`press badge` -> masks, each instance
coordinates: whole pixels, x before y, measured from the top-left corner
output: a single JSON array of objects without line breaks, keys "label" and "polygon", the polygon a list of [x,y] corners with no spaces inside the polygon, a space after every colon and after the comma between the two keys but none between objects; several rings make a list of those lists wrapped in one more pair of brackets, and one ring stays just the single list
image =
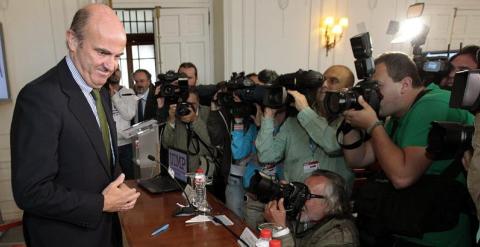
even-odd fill
[{"label": "press badge", "polygon": [[316,170],[319,166],[319,162],[317,161],[309,161],[311,162],[306,162],[304,165],[304,173],[310,173]]}]

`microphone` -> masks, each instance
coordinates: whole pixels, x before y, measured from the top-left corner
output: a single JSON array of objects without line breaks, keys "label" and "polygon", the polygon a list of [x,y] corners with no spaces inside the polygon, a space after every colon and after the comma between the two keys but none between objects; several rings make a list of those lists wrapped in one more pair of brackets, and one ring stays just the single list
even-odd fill
[{"label": "microphone", "polygon": [[228,226],[224,224],[222,220],[221,220],[215,216],[212,216],[212,220],[217,223],[220,224],[230,232],[236,239],[241,241],[245,246],[249,246],[240,236],[231,230]]},{"label": "microphone", "polygon": [[196,207],[191,203],[188,196],[185,191],[180,184],[175,178],[171,169],[160,162],[156,160],[156,158],[152,155],[148,155],[147,158],[152,161],[153,161],[158,164],[162,167],[167,170],[169,175],[180,189],[183,193],[187,201],[188,205],[189,206],[183,207],[179,207],[174,214],[176,216],[187,216],[194,215],[196,211]]}]

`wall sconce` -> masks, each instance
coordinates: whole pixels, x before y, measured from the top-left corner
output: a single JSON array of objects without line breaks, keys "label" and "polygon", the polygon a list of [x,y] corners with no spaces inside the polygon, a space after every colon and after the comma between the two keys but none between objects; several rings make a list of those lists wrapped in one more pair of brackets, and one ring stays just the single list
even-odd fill
[{"label": "wall sconce", "polygon": [[333,48],[334,48],[337,42],[342,38],[344,31],[348,26],[348,18],[344,17],[338,19],[336,23],[334,17],[328,17],[324,19],[322,28],[323,30],[323,36],[325,41],[324,46],[326,49],[326,56],[328,56],[328,51]]}]

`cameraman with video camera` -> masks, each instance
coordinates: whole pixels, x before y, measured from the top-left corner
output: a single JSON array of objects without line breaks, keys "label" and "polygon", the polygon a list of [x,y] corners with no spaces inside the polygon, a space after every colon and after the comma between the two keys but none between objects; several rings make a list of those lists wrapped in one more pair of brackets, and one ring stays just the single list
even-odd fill
[{"label": "cameraman with video camera", "polygon": [[265,208],[264,216],[268,221],[280,226],[286,227],[292,224],[289,229],[293,230],[295,235],[290,234],[280,237],[283,247],[295,246],[300,247],[343,246],[348,246],[352,247],[359,246],[358,232],[352,218],[350,211],[349,198],[347,186],[344,179],[336,173],[325,170],[316,170],[305,180],[305,184],[308,188],[308,193],[306,193],[301,211],[295,215],[295,221],[289,223],[284,205],[284,199],[270,201]]},{"label": "cameraman with video camera", "polygon": [[[380,187],[374,187],[355,202],[358,213],[357,221],[363,246],[470,246],[470,234],[468,219],[466,215],[450,211],[447,205],[450,201],[435,201],[433,208],[422,198],[429,198],[437,192],[436,185],[430,190],[418,190],[424,183],[419,184],[426,174],[441,174],[450,164],[451,160],[432,161],[426,155],[425,149],[431,121],[453,121],[470,125],[472,117],[467,111],[449,108],[449,92],[441,89],[433,83],[426,87],[421,83],[415,64],[405,53],[384,53],[375,60],[375,71],[372,78],[377,81],[382,98],[378,114],[360,95],[357,102],[364,108],[359,110],[349,109],[344,112],[346,122],[354,127],[365,131],[371,138],[355,149],[344,149],[345,158],[351,167],[363,167],[377,162],[382,171],[381,176],[373,180],[375,183],[394,187],[388,193],[376,190]],[[444,222],[440,219],[435,223],[425,216],[432,212],[441,212],[445,215],[455,214],[456,218],[451,222]],[[358,140],[358,132],[351,131],[344,135],[343,143],[348,144]],[[411,195],[408,202],[396,196],[401,190]],[[380,119],[390,117],[385,125]],[[451,191],[438,191],[439,194],[445,194]],[[450,226],[439,231],[439,226]],[[464,183],[459,175],[456,180]]]},{"label": "cameraman with video camera", "polygon": [[[265,163],[284,161],[284,173],[286,181],[302,181],[317,169],[323,169],[335,172],[342,176],[347,181],[349,192],[353,181],[353,175],[351,171],[346,165],[339,145],[336,140],[335,134],[338,126],[342,120],[342,116],[327,116],[322,109],[324,93],[329,90],[351,87],[353,83],[353,74],[346,66],[336,66],[329,68],[325,73],[326,81],[317,85],[306,88],[298,88],[298,90],[287,90],[294,99],[294,104],[299,113],[295,116],[287,117],[279,128],[278,133],[274,136],[274,117],[277,110],[270,107],[265,107],[263,120],[256,141],[259,161]],[[296,79],[297,86],[301,84],[301,80]]]}]

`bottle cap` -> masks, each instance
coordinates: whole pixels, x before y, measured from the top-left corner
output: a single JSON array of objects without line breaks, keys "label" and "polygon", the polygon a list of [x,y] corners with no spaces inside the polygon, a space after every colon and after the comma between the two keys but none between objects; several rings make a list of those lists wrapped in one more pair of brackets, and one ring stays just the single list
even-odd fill
[{"label": "bottle cap", "polygon": [[270,229],[262,229],[260,232],[260,238],[262,238],[271,239],[272,237],[272,233]]},{"label": "bottle cap", "polygon": [[269,241],[269,247],[281,247],[281,240],[275,239],[273,239]]}]

